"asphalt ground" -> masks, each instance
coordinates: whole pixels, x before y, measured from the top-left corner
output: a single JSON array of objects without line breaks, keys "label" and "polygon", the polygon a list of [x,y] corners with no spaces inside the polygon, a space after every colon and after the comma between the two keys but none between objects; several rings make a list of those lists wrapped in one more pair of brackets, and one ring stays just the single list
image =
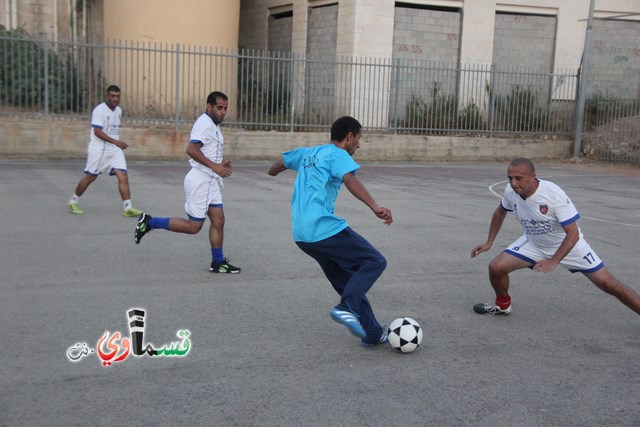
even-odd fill
[{"label": "asphalt ground", "polygon": [[[80,200],[86,216],[71,215],[66,204],[82,174],[83,161],[0,161],[1,238],[0,277],[0,343],[0,426],[159,424],[235,426],[417,425],[532,426],[640,425],[640,317],[614,299],[600,291],[581,275],[560,268],[548,274],[524,270],[512,274],[513,314],[501,317],[480,316],[471,311],[474,303],[494,300],[487,276],[488,261],[521,234],[511,214],[491,251],[471,260],[471,247],[485,240],[493,211],[506,182],[506,163],[363,164],[359,176],[379,203],[392,209],[395,222],[388,228],[343,188],[335,210],[388,258],[388,268],[368,294],[380,322],[388,323],[401,316],[411,316],[423,326],[424,342],[413,354],[400,354],[387,347],[364,348],[344,327],[330,320],[329,310],[339,301],[315,262],[296,247],[291,238],[289,202],[295,173],[289,171],[269,178],[265,162],[235,162],[233,176],[225,180],[225,253],[243,272],[236,275],[209,274],[208,222],[196,237],[154,229],[137,246],[132,238],[136,219],[123,217],[114,177],[101,176]],[[583,218],[579,223],[589,242],[617,277],[638,291],[638,236],[640,232],[640,170],[617,166],[564,163],[538,163],[538,176],[558,183],[572,198]],[[186,163],[128,162],[134,204],[155,216],[184,216],[182,181],[189,168]],[[145,309],[145,344],[176,350],[174,355],[117,357],[125,352],[129,308]],[[118,352],[104,359],[113,363],[104,367],[97,348],[108,354],[105,332]],[[188,329],[189,350],[185,355],[187,341],[177,334]]]}]

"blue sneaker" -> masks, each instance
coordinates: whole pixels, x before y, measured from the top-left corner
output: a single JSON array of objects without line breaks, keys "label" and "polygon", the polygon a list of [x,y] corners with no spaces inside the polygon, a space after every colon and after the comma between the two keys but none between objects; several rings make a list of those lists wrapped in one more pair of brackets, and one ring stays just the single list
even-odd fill
[{"label": "blue sneaker", "polygon": [[380,344],[384,344],[388,343],[387,326],[385,325],[381,328],[383,328],[382,334],[378,340],[371,341],[366,338],[366,337],[361,339],[361,345],[364,347],[372,347]]},{"label": "blue sneaker", "polygon": [[333,308],[330,313],[332,319],[338,323],[340,323],[347,327],[352,334],[361,339],[365,338],[366,334],[360,323],[358,317],[354,314],[348,311],[340,310],[337,308]]}]

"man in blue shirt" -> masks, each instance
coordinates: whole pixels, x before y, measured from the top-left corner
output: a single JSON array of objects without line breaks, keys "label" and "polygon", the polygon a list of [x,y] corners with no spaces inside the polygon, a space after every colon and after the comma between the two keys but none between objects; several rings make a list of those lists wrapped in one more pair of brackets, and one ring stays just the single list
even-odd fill
[{"label": "man in blue shirt", "polygon": [[341,297],[341,302],[329,312],[333,320],[346,326],[352,334],[360,338],[363,345],[368,347],[388,341],[386,332],[376,319],[366,295],[386,267],[386,259],[365,239],[349,227],[346,221],[334,215],[334,206],[343,182],[351,193],[369,207],[387,226],[393,222],[391,211],[378,205],[365,187],[355,175],[360,166],[351,158],[359,147],[362,126],[356,119],[346,116],[336,120],[331,127],[331,143],[314,147],[296,149],[282,153],[282,159],[274,163],[266,172],[273,177],[289,168],[297,171],[291,203],[293,238],[299,248],[316,260],[336,291]]}]

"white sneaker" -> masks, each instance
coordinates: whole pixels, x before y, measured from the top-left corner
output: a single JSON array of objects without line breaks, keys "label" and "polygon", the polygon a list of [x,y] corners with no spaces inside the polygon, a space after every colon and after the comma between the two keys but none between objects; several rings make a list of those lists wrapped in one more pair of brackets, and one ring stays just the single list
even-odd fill
[{"label": "white sneaker", "polygon": [[478,303],[473,306],[473,308],[476,313],[493,316],[497,314],[502,315],[509,315],[512,310],[512,306],[510,305],[506,309],[502,309],[493,303]]}]

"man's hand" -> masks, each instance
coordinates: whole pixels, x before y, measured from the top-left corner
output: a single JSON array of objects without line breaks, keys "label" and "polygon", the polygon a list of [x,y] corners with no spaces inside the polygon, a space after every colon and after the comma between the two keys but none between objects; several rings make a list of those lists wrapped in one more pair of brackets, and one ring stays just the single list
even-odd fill
[{"label": "man's hand", "polygon": [[488,251],[491,247],[492,245],[486,242],[485,243],[478,245],[474,247],[471,253],[471,258],[473,258],[484,252]]},{"label": "man's hand", "polygon": [[214,172],[220,176],[223,177],[227,177],[231,176],[232,172],[231,160],[224,160],[219,164],[215,164]]},{"label": "man's hand", "polygon": [[549,272],[555,269],[559,263],[550,259],[545,259],[547,260],[542,260],[537,262],[533,267],[534,272],[535,271],[542,272]]},{"label": "man's hand", "polygon": [[393,222],[392,214],[391,212],[388,208],[380,207],[373,211],[377,217],[384,220],[384,224],[387,225],[391,225]]}]

